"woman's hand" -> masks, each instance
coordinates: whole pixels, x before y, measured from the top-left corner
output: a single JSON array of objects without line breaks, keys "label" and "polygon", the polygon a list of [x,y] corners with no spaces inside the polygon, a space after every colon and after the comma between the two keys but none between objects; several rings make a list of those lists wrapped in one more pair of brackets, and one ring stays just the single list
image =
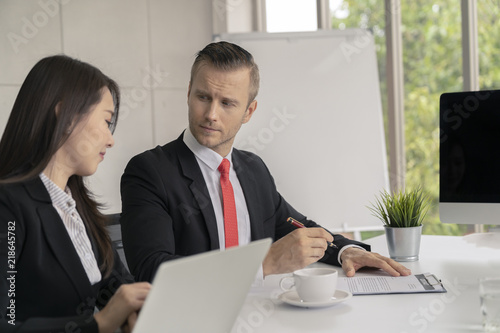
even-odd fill
[{"label": "woman's hand", "polygon": [[121,327],[122,332],[125,333],[130,333],[132,332],[135,325],[138,317],[138,313],[136,312],[132,312],[127,319],[127,320]]},{"label": "woman's hand", "polygon": [[127,323],[128,328],[131,332],[137,316],[137,312],[142,306],[150,289],[151,285],[145,281],[140,283],[126,284],[120,286],[108,303],[102,310],[94,315],[94,317],[98,325],[99,331],[101,333],[112,333],[119,327]]}]

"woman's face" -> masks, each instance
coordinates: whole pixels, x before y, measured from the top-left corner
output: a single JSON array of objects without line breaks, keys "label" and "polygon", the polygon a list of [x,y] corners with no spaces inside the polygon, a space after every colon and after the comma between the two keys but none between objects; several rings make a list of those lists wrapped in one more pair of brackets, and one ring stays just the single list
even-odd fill
[{"label": "woman's face", "polygon": [[112,96],[108,88],[104,87],[101,101],[76,125],[69,138],[60,149],[63,159],[58,161],[64,164],[70,176],[75,174],[81,176],[89,176],[96,172],[99,163],[103,160],[107,148],[111,148],[115,143],[110,130],[110,125],[113,118],[114,110],[114,104]]}]

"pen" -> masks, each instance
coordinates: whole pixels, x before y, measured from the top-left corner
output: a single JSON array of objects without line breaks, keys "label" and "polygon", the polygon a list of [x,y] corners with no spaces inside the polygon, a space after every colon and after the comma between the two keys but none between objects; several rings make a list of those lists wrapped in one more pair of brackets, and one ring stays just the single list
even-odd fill
[{"label": "pen", "polygon": [[[305,228],[305,225],[291,217],[290,216],[287,220],[287,221],[298,228]],[[334,243],[327,241],[329,247],[334,247],[338,249],[338,248]]]}]

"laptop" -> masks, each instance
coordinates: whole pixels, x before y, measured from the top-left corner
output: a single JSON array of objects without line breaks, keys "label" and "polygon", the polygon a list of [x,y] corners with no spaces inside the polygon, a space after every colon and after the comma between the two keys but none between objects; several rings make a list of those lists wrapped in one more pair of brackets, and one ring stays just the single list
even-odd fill
[{"label": "laptop", "polygon": [[140,312],[137,322],[132,333],[197,332],[230,332],[234,324],[249,290],[255,279],[258,270],[272,242],[270,238],[252,242],[247,245],[231,248],[224,251],[217,250],[166,262],[160,265],[153,281],[151,289]]}]

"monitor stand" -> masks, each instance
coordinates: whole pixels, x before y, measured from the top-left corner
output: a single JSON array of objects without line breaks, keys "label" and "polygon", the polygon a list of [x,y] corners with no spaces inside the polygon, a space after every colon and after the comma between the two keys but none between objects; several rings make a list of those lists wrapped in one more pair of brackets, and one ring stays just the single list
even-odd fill
[{"label": "monitor stand", "polygon": [[477,233],[466,235],[462,238],[465,242],[476,245],[478,247],[483,247],[496,249],[500,249],[500,231],[494,231],[496,232],[481,233]]}]

